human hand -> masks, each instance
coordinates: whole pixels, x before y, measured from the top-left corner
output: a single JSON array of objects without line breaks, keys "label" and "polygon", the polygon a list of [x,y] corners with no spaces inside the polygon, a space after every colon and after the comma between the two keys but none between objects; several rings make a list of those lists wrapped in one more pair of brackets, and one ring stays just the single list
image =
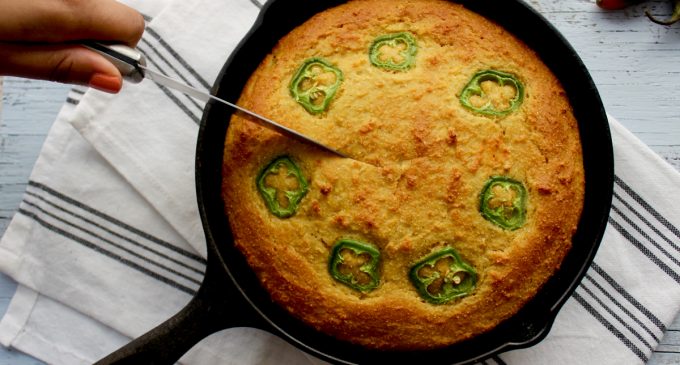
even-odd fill
[{"label": "human hand", "polygon": [[124,44],[134,47],[141,37],[144,30],[144,19],[138,12],[114,0],[0,0],[0,76],[5,75],[39,79],[90,86],[97,89],[113,93],[118,92],[122,86],[122,77],[117,68],[102,56],[90,50],[76,44],[77,41],[86,40]]}]

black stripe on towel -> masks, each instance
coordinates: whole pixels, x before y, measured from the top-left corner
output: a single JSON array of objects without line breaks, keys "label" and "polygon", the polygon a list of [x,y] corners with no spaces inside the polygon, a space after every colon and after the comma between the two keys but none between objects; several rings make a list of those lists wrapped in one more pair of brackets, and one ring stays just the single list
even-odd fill
[{"label": "black stripe on towel", "polygon": [[614,326],[601,314],[592,306],[580,295],[575,291],[572,296],[584,309],[594,317],[607,329],[617,338],[633,352],[636,356],[646,363],[648,360],[648,358],[643,351],[642,351],[634,344],[621,332]]},{"label": "black stripe on towel", "polygon": [[187,63],[162,37],[151,27],[147,27],[145,32],[150,35],[159,42],[159,44],[163,47],[184,67],[204,88],[208,89],[212,86]]},{"label": "black stripe on towel", "polygon": [[596,263],[594,261],[591,265],[591,268],[597,273],[613,288],[624,298],[649,319],[653,323],[658,327],[661,332],[666,332],[666,327],[660,319],[659,319],[645,307],[639,302],[629,293],[604,270]]},{"label": "black stripe on towel", "polygon": [[[44,209],[36,204],[24,200],[23,203],[37,210],[41,213],[69,227],[77,230],[93,237],[100,242],[104,243],[123,251],[132,256],[151,265],[175,275],[200,286],[201,282],[187,275],[177,271],[163,264],[157,262],[149,258],[101,236],[86,228],[79,226],[60,217]],[[28,211],[28,210],[21,208],[25,213],[31,213],[33,218],[40,218],[43,222],[47,223],[47,222],[34,213]],[[163,276],[162,274],[155,272],[154,273],[159,276]],[[57,226],[50,224],[52,228]],[[61,231],[68,232],[65,230],[61,229]],[[153,272],[152,270],[148,269],[146,270]],[[94,245],[91,241],[90,243]]]},{"label": "black stripe on towel", "polygon": [[612,204],[612,210],[620,215],[621,219],[625,222],[636,232],[661,252],[664,256],[670,260],[676,265],[680,268],[680,261],[665,248],[661,246],[661,244],[652,238],[639,226],[634,222],[625,214],[617,207],[619,206]]},{"label": "black stripe on towel", "polygon": [[[659,337],[650,329],[638,318],[629,310],[618,300],[595,280],[590,274],[586,274],[585,278],[589,281],[613,303],[626,315],[631,319],[647,333],[657,342],[660,341]],[[582,288],[586,289],[582,284]]]},{"label": "black stripe on towel", "polygon": [[642,222],[664,241],[668,243],[675,251],[680,252],[680,247],[675,243],[668,237],[660,231],[660,229],[653,224],[647,219],[636,209],[627,202],[618,194],[614,191],[614,198],[624,206],[629,212],[633,214]]},{"label": "black stripe on towel", "polygon": [[69,232],[52,225],[40,218],[37,214],[27,211],[20,207],[17,212],[32,219],[48,230],[58,234],[106,256],[126,265],[131,268],[143,273],[161,282],[186,293],[192,296],[196,294],[196,290],[187,287],[175,281],[150,270],[134,262],[94,244],[86,239],[77,236]]},{"label": "black stripe on towel", "polygon": [[[157,62],[156,63],[155,57],[150,56],[150,52],[148,50],[144,50],[148,41],[142,38],[145,44],[143,47],[140,43],[137,48],[137,49],[144,54],[148,62],[153,66],[152,68],[166,76],[170,77],[170,76],[166,69]],[[194,98],[186,94],[182,93],[178,91],[183,97],[199,111],[203,111],[203,106],[198,103]],[[188,85],[193,87],[193,85],[177,70],[174,67],[170,66],[181,79]],[[198,115],[192,112],[192,114],[198,116]],[[168,61],[164,62],[169,65]]]},{"label": "black stripe on towel", "polygon": [[[171,257],[151,247],[149,247],[136,240],[130,238],[114,231],[80,214],[78,214],[64,207],[50,201],[44,197],[30,191],[26,191],[26,195],[33,197],[41,201],[62,213],[65,213],[87,224],[97,228],[113,236],[129,243],[138,248],[160,257],[177,265],[185,268],[200,275],[203,275],[203,271],[189,265],[181,261]],[[27,204],[31,204],[25,198],[24,200]]]},{"label": "black stripe on towel", "polygon": [[636,232],[643,238],[653,246],[665,257],[671,261],[680,268],[680,261],[658,242],[654,239],[646,232],[639,226],[634,222],[614,203],[612,206],[612,211],[617,213],[622,221],[626,223]]},{"label": "black stripe on towel", "polygon": [[[666,232],[680,237],[680,231],[673,225],[628,185],[617,176],[615,180],[617,186],[621,188],[628,196],[651,215],[659,224],[654,224],[642,216],[632,204],[619,194],[615,193],[611,211],[621,218],[614,218],[614,214],[610,214],[609,222],[616,230],[671,278],[680,284],[680,260],[668,250],[680,251],[677,245],[660,231],[667,230]],[[629,217],[634,215],[645,224],[641,227]],[[669,266],[668,261],[672,262],[673,267]],[[658,252],[653,251],[650,245]],[[642,238],[643,243],[637,238]]]},{"label": "black stripe on towel", "polygon": [[74,87],[69,90],[69,95],[67,96],[66,103],[70,104],[75,106],[79,104],[81,98],[85,93],[86,89],[82,89],[82,87]]},{"label": "black stripe on towel", "polygon": [[[154,61],[158,58],[173,71],[182,80],[188,85],[194,87],[195,86],[182,72],[172,65],[172,63],[157,50],[144,36],[141,40],[145,47],[147,47],[156,54],[153,57],[147,56],[147,60],[152,63],[156,69],[168,77],[170,73],[159,64],[161,63]],[[194,106],[200,110],[204,109],[198,102],[188,95],[184,95]],[[148,55],[151,53],[147,50],[144,54]],[[138,45],[138,48],[142,45]]]},{"label": "black stripe on towel", "polygon": [[[153,27],[147,26],[145,30],[145,35],[149,35],[155,39],[161,47],[163,47],[188,73],[196,79],[205,89],[209,90],[212,85],[207,81],[171,46],[167,43]],[[159,86],[164,93],[188,115],[198,124],[200,123],[200,118],[189,111],[184,104],[182,104],[178,98],[173,95],[167,87],[159,85]],[[186,82],[191,85],[183,73],[173,66],[169,60],[161,55],[160,51],[150,42],[142,38],[142,42],[149,47],[178,75]],[[261,9],[263,5],[259,2],[255,0],[249,0],[257,7]],[[187,96],[191,102],[200,110],[204,109],[198,105],[195,100]],[[151,60],[147,51],[145,54],[148,60]]]},{"label": "black stripe on towel", "polygon": [[627,330],[631,333],[650,350],[653,350],[654,346],[652,345],[646,340],[640,334],[613,310],[602,301],[598,296],[585,286],[581,285],[581,289],[591,296],[596,302],[598,306],[606,311],[611,316],[617,321]]},{"label": "black stripe on towel", "polygon": [[32,180],[28,182],[29,186],[39,189],[63,201],[79,208],[117,226],[157,244],[204,265],[207,264],[207,260],[199,256],[194,253],[181,248],[129,225],[113,217],[93,208],[92,207],[55,190],[44,184]]},{"label": "black stripe on towel", "polygon": [[[140,41],[147,47],[155,54],[154,59],[157,58],[170,68],[180,78],[188,85],[195,87],[195,85],[179,70],[164,56],[157,49],[150,41],[143,37]],[[167,77],[168,73],[163,70],[161,70]],[[155,65],[160,69],[158,62],[155,62]],[[148,54],[151,52],[145,52]]]},{"label": "black stripe on towel", "polygon": [[680,275],[662,261],[653,253],[641,242],[639,241],[620,224],[610,216],[609,223],[627,240],[641,252],[646,256],[655,264],[665,273],[675,281],[680,284]]},{"label": "black stripe on towel", "polygon": [[620,187],[638,203],[654,217],[664,226],[677,237],[680,238],[680,230],[672,224],[648,203],[628,185],[621,179],[617,176],[615,176],[615,183]]},{"label": "black stripe on towel", "polygon": [[[200,122],[200,118],[196,115],[178,98],[166,87],[160,84],[156,84],[163,92],[166,96],[170,99],[188,116],[197,124],[201,123]],[[142,49],[138,48],[146,57],[147,55]]]}]

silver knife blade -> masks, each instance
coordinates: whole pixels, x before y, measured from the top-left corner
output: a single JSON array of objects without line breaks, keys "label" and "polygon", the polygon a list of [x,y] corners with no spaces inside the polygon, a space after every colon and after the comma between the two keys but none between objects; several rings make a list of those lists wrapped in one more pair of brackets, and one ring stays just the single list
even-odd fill
[{"label": "silver knife blade", "polygon": [[110,45],[97,42],[85,41],[80,43],[85,47],[97,52],[105,57],[117,67],[125,79],[134,83],[138,83],[144,78],[149,79],[161,85],[165,86],[206,102],[213,100],[222,103],[239,111],[251,116],[262,122],[262,125],[290,137],[307,142],[319,147],[324,150],[345,158],[351,158],[343,153],[316,140],[272,120],[264,116],[195,88],[191,86],[162,74],[154,70],[147,67],[144,55],[135,49],[121,44],[116,44]]},{"label": "silver knife blade", "polygon": [[306,141],[332,153],[345,158],[349,158],[347,155],[320,142],[296,131],[287,127],[259,114],[227,101],[195,88],[141,65],[138,66],[144,71],[145,77],[155,82],[193,97],[206,102],[213,100],[224,104],[264,122],[263,125],[283,134],[288,136]]}]

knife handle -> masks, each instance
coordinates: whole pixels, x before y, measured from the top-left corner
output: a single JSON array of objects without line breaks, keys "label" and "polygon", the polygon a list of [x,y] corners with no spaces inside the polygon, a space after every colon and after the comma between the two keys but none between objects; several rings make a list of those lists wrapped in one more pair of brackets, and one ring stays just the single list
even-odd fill
[{"label": "knife handle", "polygon": [[83,46],[100,54],[106,58],[118,69],[125,80],[134,83],[139,83],[145,78],[144,71],[142,67],[146,67],[146,60],[143,54],[137,50],[128,46],[120,44],[105,44],[97,42],[86,41],[81,43]]}]

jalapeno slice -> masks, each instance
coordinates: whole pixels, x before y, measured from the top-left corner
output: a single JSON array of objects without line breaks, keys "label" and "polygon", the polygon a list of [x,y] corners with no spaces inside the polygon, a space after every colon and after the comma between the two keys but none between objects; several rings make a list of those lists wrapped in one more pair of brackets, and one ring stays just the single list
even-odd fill
[{"label": "jalapeno slice", "polygon": [[415,37],[411,33],[405,32],[391,34],[381,35],[374,40],[369,49],[369,59],[374,66],[390,70],[403,71],[410,69],[415,63],[415,58],[417,51],[417,45]]},{"label": "jalapeno slice", "polygon": [[422,298],[434,304],[442,304],[450,301],[453,299],[463,297],[468,295],[476,288],[477,276],[475,269],[471,266],[463,261],[455,250],[449,246],[435,252],[424,258],[413,266],[410,271],[409,276],[412,283],[415,287]]},{"label": "jalapeno slice", "polygon": [[363,292],[368,292],[378,287],[379,283],[379,276],[378,267],[380,259],[380,252],[373,246],[367,243],[349,239],[341,239],[332,248],[329,261],[329,270],[330,274],[333,278],[355,290]]},{"label": "jalapeno slice", "polygon": [[343,80],[343,75],[342,71],[325,60],[317,57],[306,60],[295,73],[289,86],[292,97],[311,114],[317,114],[326,110],[341,84]]},{"label": "jalapeno slice", "polygon": [[480,212],[484,218],[501,227],[508,230],[514,230],[519,228],[525,223],[526,215],[526,207],[527,193],[524,185],[520,182],[504,176],[496,176],[490,178],[485,184],[480,195]]},{"label": "jalapeno slice", "polygon": [[308,183],[295,162],[289,156],[279,156],[267,165],[259,174],[256,181],[257,187],[267,206],[271,213],[280,218],[286,218],[292,216],[297,211],[299,203],[308,191]]},{"label": "jalapeno slice", "polygon": [[485,70],[475,74],[462,91],[460,97],[460,101],[463,106],[474,112],[486,115],[497,116],[504,116],[514,111],[521,105],[524,95],[524,86],[515,75],[508,73],[495,70]]}]

